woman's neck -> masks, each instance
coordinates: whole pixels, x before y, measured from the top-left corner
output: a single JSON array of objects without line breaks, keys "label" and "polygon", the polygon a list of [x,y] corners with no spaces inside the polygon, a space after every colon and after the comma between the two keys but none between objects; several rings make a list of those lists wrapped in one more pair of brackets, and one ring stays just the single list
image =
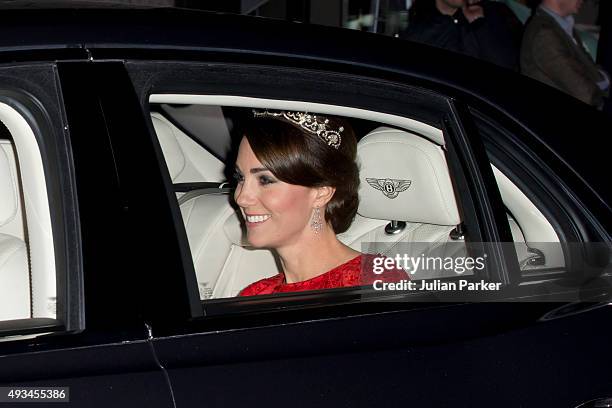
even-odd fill
[{"label": "woman's neck", "polygon": [[349,247],[340,242],[331,228],[327,226],[318,234],[310,233],[308,239],[302,240],[297,244],[290,246],[276,249],[282,262],[286,283],[292,283],[304,281],[320,275],[358,256],[359,252],[355,251]]}]

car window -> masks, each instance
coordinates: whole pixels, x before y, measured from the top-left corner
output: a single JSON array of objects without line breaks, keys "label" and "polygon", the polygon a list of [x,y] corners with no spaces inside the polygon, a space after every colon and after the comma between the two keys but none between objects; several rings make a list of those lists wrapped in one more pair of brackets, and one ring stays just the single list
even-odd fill
[{"label": "car window", "polygon": [[[561,226],[569,223],[561,211],[556,210],[553,199],[543,200],[542,195],[550,194],[544,185],[540,185],[535,181],[547,174],[552,174],[551,170],[539,169],[529,164],[534,158],[521,155],[522,149],[512,143],[520,143],[513,132],[521,132],[517,127],[511,130],[479,111],[473,110],[474,118],[478,131],[482,135],[498,189],[502,199],[510,232],[522,277],[531,276],[533,277],[566,273],[567,238],[563,234]],[[545,165],[544,160],[536,160],[539,166]]]},{"label": "car window", "polygon": [[[348,230],[338,235],[339,240],[359,252],[383,256],[400,266],[411,281],[470,277],[483,268],[483,260],[464,261],[471,256],[465,244],[471,238],[464,233],[459,201],[448,165],[442,130],[407,118],[391,124],[380,121],[386,117],[375,112],[361,112],[361,117],[344,116],[356,131],[360,169],[360,208]],[[235,150],[242,135],[231,130],[255,108],[251,97],[242,107],[211,105],[212,99],[203,96],[199,105],[192,95],[186,96],[182,107],[180,95],[151,95],[151,119],[176,196],[192,257],[201,301],[235,297],[250,284],[282,273],[282,265],[277,254],[272,250],[253,247],[246,237],[244,222],[233,198],[235,183],[230,176],[235,160]],[[405,152],[390,153],[387,163],[400,162],[413,163],[401,181],[409,185],[401,192],[396,180],[384,180],[387,166],[375,149],[369,150],[363,143],[373,136],[393,138],[411,145]],[[195,121],[191,118],[185,121],[176,112],[215,112]],[[327,113],[335,108],[321,105],[319,109],[328,109]],[[218,146],[230,147],[224,152],[219,150]],[[350,111],[336,108],[342,114]],[[263,105],[270,101],[260,100]]]},{"label": "car window", "polygon": [[550,222],[525,194],[503,173],[492,164],[494,173],[507,213],[508,221],[512,235],[521,271],[530,271],[559,270],[565,266],[565,262],[562,249],[558,235]]},{"label": "car window", "polygon": [[57,299],[54,249],[49,204],[41,154],[31,128],[23,117],[7,104],[0,103],[0,284],[0,324],[16,320],[42,318],[53,319],[57,318]]}]

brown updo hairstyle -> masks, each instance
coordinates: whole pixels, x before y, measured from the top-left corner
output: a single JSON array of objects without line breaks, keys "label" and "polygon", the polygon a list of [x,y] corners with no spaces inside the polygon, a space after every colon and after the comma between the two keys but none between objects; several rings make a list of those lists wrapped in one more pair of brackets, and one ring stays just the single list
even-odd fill
[{"label": "brown updo hairstyle", "polygon": [[247,139],[255,155],[265,168],[269,169],[279,180],[291,184],[309,187],[320,187],[327,186],[335,188],[335,192],[326,207],[325,220],[330,223],[336,235],[346,231],[352,223],[358,208],[359,169],[356,160],[357,145],[355,135],[348,121],[339,117],[316,115],[318,123],[329,119],[327,125],[328,129],[338,130],[341,126],[345,129],[340,133],[341,141],[338,149],[330,146],[318,136],[303,129],[298,125],[285,121],[281,118],[263,117],[252,117],[243,124],[242,133]]}]

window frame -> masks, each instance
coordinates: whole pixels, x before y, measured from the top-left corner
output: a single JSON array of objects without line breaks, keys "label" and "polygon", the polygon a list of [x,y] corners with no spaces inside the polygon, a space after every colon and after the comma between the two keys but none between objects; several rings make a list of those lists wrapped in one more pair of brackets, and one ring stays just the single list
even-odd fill
[{"label": "window frame", "polygon": [[80,247],[80,233],[72,157],[58,82],[56,67],[54,63],[35,63],[27,66],[7,64],[0,65],[0,102],[8,106],[23,119],[32,132],[40,154],[45,180],[50,217],[56,285],[56,318],[33,318],[4,321],[0,322],[0,341],[12,341],[52,332],[74,332],[84,329],[82,266]]},{"label": "window frame", "polygon": [[[479,106],[469,106],[470,113],[477,127],[487,151],[490,162],[498,168],[531,202],[543,215],[556,233],[563,251],[564,264],[563,270],[555,273],[540,273],[536,270],[518,271],[516,283],[520,285],[537,282],[556,290],[555,282],[572,282],[579,292],[575,282],[590,277],[584,272],[604,248],[596,245],[592,248],[588,248],[589,242],[607,242],[605,234],[599,234],[606,229],[594,218],[581,199],[590,196],[590,190],[584,186],[584,181],[580,179],[543,143],[543,139],[532,134],[511,117]],[[555,167],[556,171],[552,171],[551,164]]]},{"label": "window frame", "polygon": [[[446,144],[459,135],[465,135],[452,104],[446,95],[414,85],[364,75],[346,74],[340,71],[305,69],[290,67],[214,62],[216,63],[163,61],[148,62],[140,61],[126,61],[126,67],[132,79],[145,117],[150,118],[149,99],[152,94],[230,95],[259,98],[302,101],[357,108],[403,116],[442,129]],[[272,305],[266,309],[278,311],[292,308],[291,298],[303,297],[304,293],[287,295],[288,304],[280,305],[276,302],[261,298],[236,299],[238,298],[214,299],[214,303],[229,302],[235,304],[244,304],[247,309],[264,312],[266,303]],[[469,141],[464,137],[452,143],[462,147],[461,152],[456,149],[450,149],[449,162],[455,162],[453,168],[461,170],[466,162],[472,162],[471,171],[482,172],[480,163],[475,161],[471,146],[465,144]],[[175,198],[171,204],[174,219],[180,219],[180,211],[159,144],[156,149],[169,197]],[[368,95],[366,104],[363,99],[352,98],[348,89],[355,93],[354,83],[376,88],[378,96]],[[181,246],[190,254],[185,228],[182,224],[177,229],[177,238]],[[494,268],[489,266],[488,281],[508,283],[508,279],[502,274],[498,275]],[[285,82],[290,74],[298,80],[290,86],[279,87],[276,81]],[[496,223],[488,223],[487,236],[498,236]],[[314,297],[333,298],[332,291],[313,293]],[[481,226],[486,224],[481,219],[477,230],[471,232],[481,241]],[[151,120],[146,120],[153,140],[158,144]],[[407,307],[405,302],[394,302],[390,309]],[[435,296],[413,296],[426,301],[438,300]],[[482,194],[477,197],[470,196],[474,202],[489,198]],[[494,262],[505,265],[505,258],[501,257]],[[490,167],[483,167],[487,172],[493,177]],[[458,202],[463,206],[463,198],[458,194]],[[482,215],[474,214],[471,219],[480,219]],[[486,211],[491,211],[487,206],[478,205]],[[329,83],[331,77],[336,81],[335,85]],[[482,179],[479,174],[470,178]],[[453,156],[463,154],[461,160]],[[321,90],[326,90],[325,96],[321,96]],[[469,143],[478,143],[474,137]],[[500,257],[499,253],[488,259]],[[493,216],[488,216],[486,220],[493,220]],[[277,85],[266,88],[266,84]],[[204,316],[211,314],[204,310]],[[215,317],[223,319],[224,314]],[[189,293],[197,293],[197,288]]]}]

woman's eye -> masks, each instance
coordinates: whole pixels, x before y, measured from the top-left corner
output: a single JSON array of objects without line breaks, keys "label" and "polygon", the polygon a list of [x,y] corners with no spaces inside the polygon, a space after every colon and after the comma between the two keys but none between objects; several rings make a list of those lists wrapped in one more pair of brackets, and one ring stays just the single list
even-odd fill
[{"label": "woman's eye", "polygon": [[275,182],[275,180],[270,177],[266,176],[260,176],[259,179],[260,184],[262,185],[266,185],[271,184]]},{"label": "woman's eye", "polygon": [[238,172],[234,172],[233,177],[237,183],[240,183],[244,181],[244,178],[242,174]]}]

